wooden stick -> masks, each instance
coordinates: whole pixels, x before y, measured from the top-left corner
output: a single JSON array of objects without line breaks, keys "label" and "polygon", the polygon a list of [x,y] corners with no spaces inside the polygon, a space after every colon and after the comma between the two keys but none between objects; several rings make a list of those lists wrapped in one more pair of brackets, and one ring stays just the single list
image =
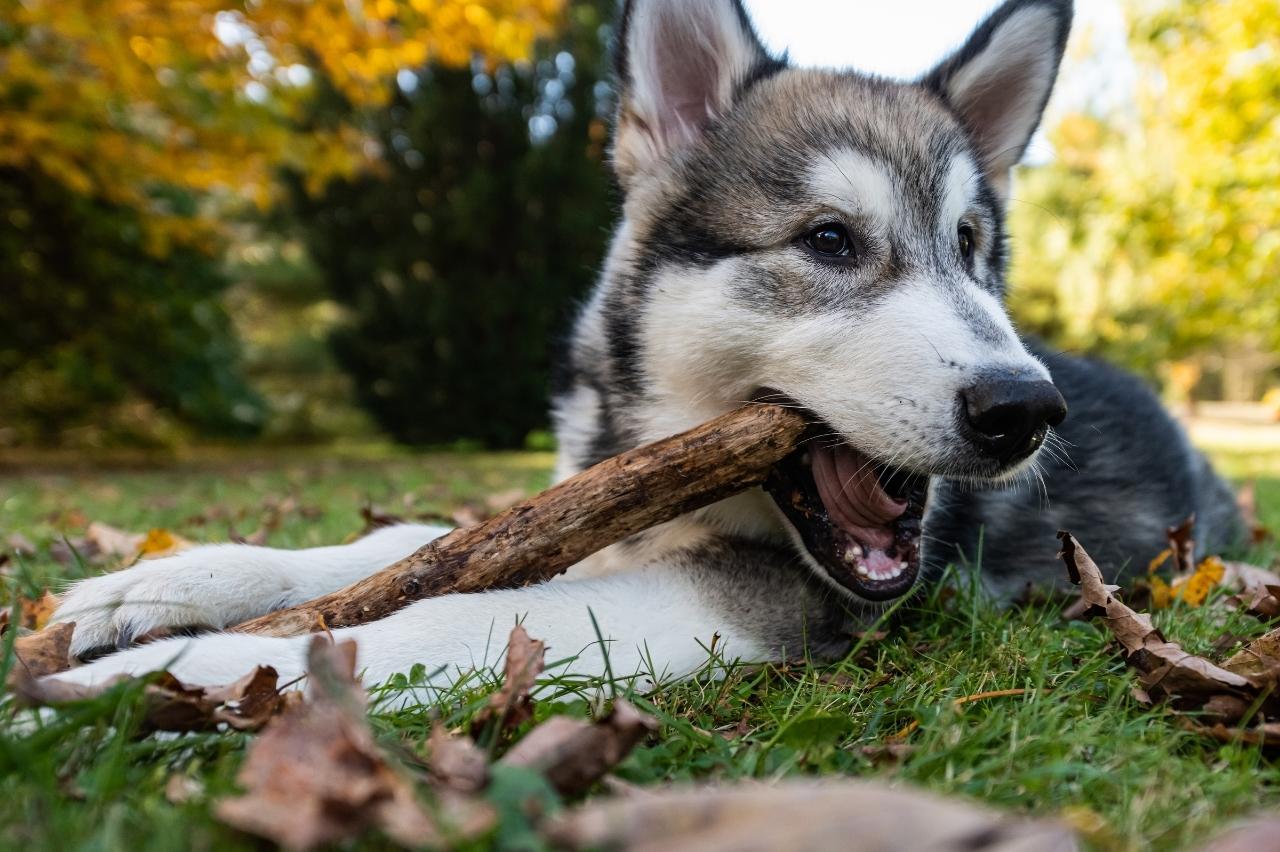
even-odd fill
[{"label": "wooden stick", "polygon": [[768,403],[745,406],[683,433],[612,457],[483,523],[452,531],[384,570],[335,593],[247,621],[230,629],[272,636],[295,636],[321,629],[345,627],[380,619],[417,600],[440,595],[528,585],[554,577],[585,557],[628,536],[762,483],[770,468],[795,449],[808,424],[798,412]]}]

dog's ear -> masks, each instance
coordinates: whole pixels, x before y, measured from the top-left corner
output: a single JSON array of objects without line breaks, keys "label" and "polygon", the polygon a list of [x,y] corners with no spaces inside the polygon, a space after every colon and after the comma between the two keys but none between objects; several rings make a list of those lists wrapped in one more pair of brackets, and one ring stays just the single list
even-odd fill
[{"label": "dog's ear", "polygon": [[753,30],[740,0],[625,0],[615,50],[619,100],[613,152],[614,167],[624,184],[634,175],[698,139],[710,123],[727,112],[744,86],[783,64],[769,55]]},{"label": "dog's ear", "polygon": [[961,48],[925,76],[921,82],[949,103],[969,131],[991,182],[1002,196],[1007,196],[1011,169],[1019,162],[1039,121],[1055,80],[1070,29],[1072,14],[1072,0],[1007,0],[980,25]]}]

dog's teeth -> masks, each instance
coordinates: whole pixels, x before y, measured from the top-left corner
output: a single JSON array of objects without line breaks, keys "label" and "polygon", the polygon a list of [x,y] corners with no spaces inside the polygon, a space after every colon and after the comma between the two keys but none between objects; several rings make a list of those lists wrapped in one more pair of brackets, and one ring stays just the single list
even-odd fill
[{"label": "dog's teeth", "polygon": [[897,569],[897,573],[901,573],[907,569],[907,564],[904,560],[898,564]]},{"label": "dog's teeth", "polygon": [[846,551],[846,559],[850,553],[856,556],[863,556],[863,551],[861,546],[855,543],[850,545]]},{"label": "dog's teeth", "polygon": [[856,569],[856,573],[861,577],[869,579],[870,575],[867,569],[864,565],[858,565]]},{"label": "dog's teeth", "polygon": [[852,564],[859,554],[852,549],[846,549],[844,552],[842,557],[844,562]]}]

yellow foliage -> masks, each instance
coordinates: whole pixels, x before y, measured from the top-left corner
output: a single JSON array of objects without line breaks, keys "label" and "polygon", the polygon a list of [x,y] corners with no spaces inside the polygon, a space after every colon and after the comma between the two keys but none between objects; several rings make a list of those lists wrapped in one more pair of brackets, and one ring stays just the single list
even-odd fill
[{"label": "yellow foliage", "polygon": [[176,241],[199,246],[209,233],[211,216],[174,210],[157,200],[156,187],[174,187],[221,201],[266,206],[273,199],[273,178],[281,164],[301,168],[313,189],[371,164],[362,135],[348,126],[322,132],[298,127],[300,109],[312,92],[312,71],[324,74],[353,104],[376,105],[387,100],[396,71],[430,62],[464,66],[477,58],[490,63],[521,60],[555,23],[564,0],[280,0],[243,4],[212,0],[0,0],[0,166],[39,170],[77,192],[144,210],[152,227],[148,245],[159,254]]},{"label": "yellow foliage", "polygon": [[1173,579],[1172,583],[1167,583],[1154,573],[1173,553],[1168,548],[1149,563],[1148,585],[1150,589],[1152,610],[1169,608],[1176,599],[1192,607],[1200,607],[1214,588],[1222,583],[1225,575],[1225,564],[1218,556],[1209,556],[1200,561],[1194,572]]},{"label": "yellow foliage", "polygon": [[1109,350],[1150,367],[1164,360],[1207,351],[1280,351],[1280,177],[1280,6],[1273,0],[1176,0],[1132,5],[1131,49],[1140,71],[1133,110],[1104,115],[1071,114],[1048,130],[1057,156],[1051,165],[1025,172],[1010,209],[1017,243],[1012,300],[1024,324],[1052,335],[1061,346]]}]

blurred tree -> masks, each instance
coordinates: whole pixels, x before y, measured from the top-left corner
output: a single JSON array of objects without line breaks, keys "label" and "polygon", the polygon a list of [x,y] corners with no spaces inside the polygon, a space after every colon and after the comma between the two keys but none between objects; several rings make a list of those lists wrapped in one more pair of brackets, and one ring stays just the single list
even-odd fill
[{"label": "blurred tree", "polygon": [[[589,287],[602,254],[611,213],[610,183],[603,161],[608,87],[600,82],[612,1],[573,4],[563,37],[543,44],[534,62],[488,69],[435,67],[400,78],[400,90],[389,108],[373,114],[370,129],[385,151],[385,173],[332,183],[324,194],[313,199],[296,180],[295,204],[310,252],[349,318],[332,339],[340,363],[354,378],[358,396],[382,427],[401,441],[423,444],[472,438],[492,446],[520,446],[530,431],[546,425],[549,369],[555,336],[565,331],[574,300]],[[335,96],[331,110],[351,109]]]},{"label": "blurred tree", "polygon": [[1096,350],[1151,373],[1167,362],[1216,353],[1240,359],[1263,352],[1273,364],[1280,349],[1280,79],[1280,14],[1274,0],[1178,0],[1136,6],[1130,45],[1143,73],[1133,114],[1067,116],[1050,134],[1057,155],[1053,164],[1025,172],[1014,192],[1013,214],[1015,255],[1013,305],[1023,324],[1069,347]]},{"label": "blurred tree", "polygon": [[312,93],[311,80],[318,70],[354,104],[379,105],[388,101],[388,81],[401,69],[428,62],[465,67],[478,55],[496,63],[526,57],[535,38],[551,31],[563,0],[288,0],[240,4],[215,0],[0,0],[0,165],[37,169],[77,192],[143,210],[150,248],[199,233],[190,215],[157,204],[151,191],[156,185],[217,192],[265,205],[270,200],[277,167],[286,163],[305,173],[313,190],[335,175],[351,175],[371,160],[363,135],[350,126],[300,129],[295,120]]},{"label": "blurred tree", "polygon": [[[528,55],[535,39],[554,30],[562,0],[319,0],[241,3],[224,0],[0,0],[0,274],[6,303],[0,345],[0,410],[9,437],[54,439],[91,416],[94,406],[142,400],[206,431],[242,431],[261,420],[261,408],[237,377],[235,344],[216,296],[225,283],[218,269],[227,229],[236,213],[264,209],[279,197],[276,177],[284,165],[303,175],[308,191],[319,192],[329,179],[379,167],[379,149],[355,122],[303,123],[321,76],[358,108],[380,108],[390,99],[397,71],[426,62],[466,68],[475,60],[487,68]],[[157,419],[153,411],[132,417],[136,428]]]},{"label": "blurred tree", "polygon": [[[149,252],[140,214],[131,208],[85,197],[41,174],[0,167],[0,281],[4,282],[0,329],[0,409],[3,443],[58,443],[87,446],[109,443],[167,442],[175,436],[173,415],[211,434],[232,435],[255,431],[263,417],[262,405],[236,371],[236,347],[218,297],[226,284],[213,257],[193,247],[175,247],[162,258]],[[174,192],[167,197],[176,208],[191,201]]]}]

